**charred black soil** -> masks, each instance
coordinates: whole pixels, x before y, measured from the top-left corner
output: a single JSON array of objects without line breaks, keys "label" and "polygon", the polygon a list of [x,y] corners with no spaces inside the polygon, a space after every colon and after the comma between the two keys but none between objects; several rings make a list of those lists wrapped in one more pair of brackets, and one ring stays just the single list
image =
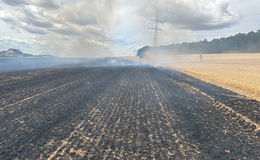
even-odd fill
[{"label": "charred black soil", "polygon": [[258,159],[260,151],[259,133],[260,109],[260,102],[252,100],[216,86],[203,82],[176,71],[145,66],[119,67],[73,67],[36,70],[0,74],[0,159],[114,159],[226,159]]}]

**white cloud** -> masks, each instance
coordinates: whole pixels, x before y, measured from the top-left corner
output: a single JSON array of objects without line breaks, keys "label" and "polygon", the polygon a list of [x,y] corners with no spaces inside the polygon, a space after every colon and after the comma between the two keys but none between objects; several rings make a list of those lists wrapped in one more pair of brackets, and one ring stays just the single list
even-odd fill
[{"label": "white cloud", "polygon": [[109,56],[109,54],[123,54],[128,50],[128,54],[143,45],[152,43],[153,33],[148,29],[154,26],[152,19],[154,19],[157,11],[160,22],[160,27],[163,31],[159,33],[160,44],[168,44],[174,42],[186,41],[190,31],[205,31],[226,28],[236,24],[239,19],[239,15],[231,9],[230,4],[227,0],[198,0],[194,1],[188,0],[112,0],[2,0],[6,5],[0,9],[0,18],[16,30],[24,30],[35,36],[36,39],[44,42],[53,48],[62,49],[59,55],[72,56],[88,56],[92,55],[105,56]]},{"label": "white cloud", "polygon": [[229,9],[229,4],[227,0],[200,0],[196,1],[184,0],[159,0],[161,1],[153,0],[145,0],[139,5],[141,6],[139,10],[142,15],[148,18],[153,18],[157,14],[159,20],[163,23],[167,23],[171,24],[176,27],[191,30],[206,30],[219,29],[223,28],[228,27],[236,23],[239,17],[235,14],[232,13]]},{"label": "white cloud", "polygon": [[29,5],[33,5],[48,9],[55,9],[59,8],[59,6],[56,0],[4,0],[2,1],[11,6],[20,6]]}]

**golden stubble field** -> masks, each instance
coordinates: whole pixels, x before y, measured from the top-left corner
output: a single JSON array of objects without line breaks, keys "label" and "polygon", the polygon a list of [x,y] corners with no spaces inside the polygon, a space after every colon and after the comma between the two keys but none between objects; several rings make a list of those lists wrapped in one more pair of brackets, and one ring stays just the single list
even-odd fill
[{"label": "golden stubble field", "polygon": [[155,65],[161,66],[165,66],[179,70],[199,79],[228,89],[253,99],[260,100],[260,53],[230,53],[228,54],[202,54],[202,64],[200,59],[200,55],[191,55],[187,54],[183,55],[168,55],[160,56],[152,55],[141,61],[148,63]]}]

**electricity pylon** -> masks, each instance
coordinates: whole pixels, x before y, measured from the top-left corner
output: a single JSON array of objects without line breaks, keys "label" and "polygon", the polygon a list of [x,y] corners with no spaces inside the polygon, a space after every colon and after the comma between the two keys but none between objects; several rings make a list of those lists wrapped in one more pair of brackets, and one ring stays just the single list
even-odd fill
[{"label": "electricity pylon", "polygon": [[153,44],[155,47],[158,46],[158,32],[161,31],[162,31],[159,27],[159,23],[161,23],[160,19],[159,21],[158,11],[156,11],[156,14],[155,19],[151,20],[155,22],[155,24],[153,28],[150,29],[153,31],[154,31]]}]

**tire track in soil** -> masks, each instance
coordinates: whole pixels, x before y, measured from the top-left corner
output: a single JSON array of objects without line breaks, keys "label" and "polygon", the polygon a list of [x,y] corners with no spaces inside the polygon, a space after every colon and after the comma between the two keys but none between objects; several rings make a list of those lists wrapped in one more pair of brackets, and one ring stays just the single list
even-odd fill
[{"label": "tire track in soil", "polygon": [[[196,90],[191,86],[185,82],[179,83],[181,81],[170,78],[169,83],[163,83],[166,84],[164,88],[170,88],[170,84],[179,85],[179,90],[183,93],[182,94],[186,92],[186,96],[179,101],[186,102],[181,106],[187,106],[180,110],[175,110],[179,112],[178,115],[186,115],[182,118],[184,122],[182,129],[186,134],[190,141],[194,140],[198,142],[198,146],[201,150],[203,155],[208,155],[212,159],[255,159],[257,154],[257,150],[260,146],[259,138],[257,138],[255,134],[251,134],[253,130],[244,130],[239,124],[235,123],[233,119],[220,112],[216,109],[215,102],[210,98],[201,93],[197,88]],[[172,94],[168,92],[169,94],[169,100]],[[177,93],[180,95],[182,93]],[[192,107],[187,107],[190,105]]]},{"label": "tire track in soil", "polygon": [[250,99],[246,97],[230,91],[220,87],[213,85],[209,83],[206,83],[198,79],[189,76],[183,73],[178,72],[178,71],[161,69],[160,70],[167,73],[169,77],[182,84],[184,83],[196,88],[210,96],[216,101],[220,102],[225,105],[228,106],[234,110],[238,113],[250,119],[259,124],[260,122],[260,102],[255,100]]},{"label": "tire track in soil", "polygon": [[[195,87],[190,85],[186,83],[180,83],[178,84],[182,86],[185,88],[190,92],[195,95],[206,97],[209,102],[211,105],[213,107],[226,117],[227,119],[232,121],[236,123],[236,125],[238,125],[243,129],[244,129],[249,132],[253,132],[253,135],[254,133],[256,137],[260,132],[260,124],[254,121],[247,117],[248,116],[243,115],[225,104],[221,102],[216,100],[211,96]],[[172,79],[171,82],[173,82]]]}]

